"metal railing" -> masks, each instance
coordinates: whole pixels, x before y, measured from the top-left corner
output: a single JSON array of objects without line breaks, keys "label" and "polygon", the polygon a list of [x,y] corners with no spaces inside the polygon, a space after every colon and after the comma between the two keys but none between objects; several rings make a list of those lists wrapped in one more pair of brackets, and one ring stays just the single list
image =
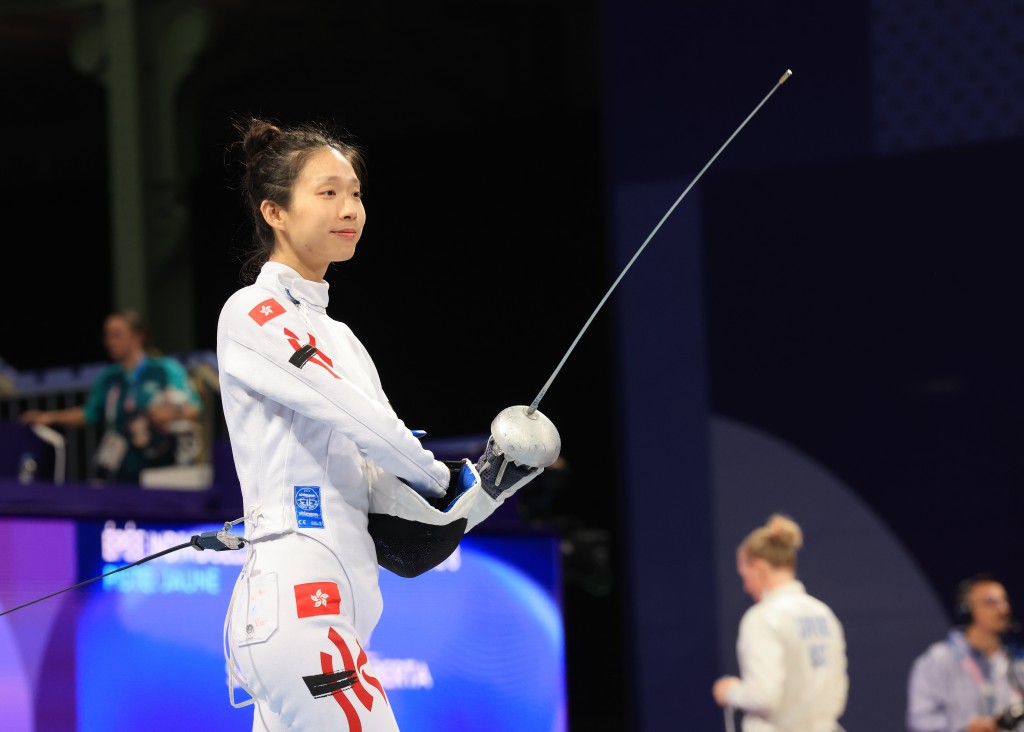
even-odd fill
[{"label": "metal railing", "polygon": [[[93,363],[64,366],[33,371],[19,372],[0,359],[0,421],[17,421],[24,412],[35,409],[54,410],[83,405],[92,384],[107,363]],[[185,354],[170,354],[185,366],[191,382],[202,402],[202,415],[200,428],[201,444],[194,462],[211,463],[214,441],[227,432],[224,426],[220,400],[216,355],[209,350]],[[97,468],[92,459],[102,436],[103,425],[96,424],[78,428],[55,427],[65,438],[65,480],[69,482],[87,482],[98,478]]]}]

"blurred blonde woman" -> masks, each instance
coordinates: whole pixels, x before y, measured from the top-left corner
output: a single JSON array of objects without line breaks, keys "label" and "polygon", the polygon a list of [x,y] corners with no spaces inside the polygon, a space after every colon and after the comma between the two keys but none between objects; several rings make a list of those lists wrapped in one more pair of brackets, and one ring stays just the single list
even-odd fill
[{"label": "blurred blonde woman", "polygon": [[773,514],[765,524],[749,533],[737,549],[737,569],[745,591],[756,603],[745,612],[740,623],[737,650],[740,676],[724,676],[714,683],[712,693],[718,705],[743,712],[743,732],[834,732],[842,729],[837,722],[845,710],[849,685],[844,631],[840,621],[826,604],[808,594],[802,582],[796,578],[797,552],[803,544],[802,530],[794,520],[781,514]]}]

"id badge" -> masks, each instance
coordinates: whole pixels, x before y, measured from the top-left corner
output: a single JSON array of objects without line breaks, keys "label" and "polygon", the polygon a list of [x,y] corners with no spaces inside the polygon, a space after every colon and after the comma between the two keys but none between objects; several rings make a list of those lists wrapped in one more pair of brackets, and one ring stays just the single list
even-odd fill
[{"label": "id badge", "polygon": [[113,473],[117,472],[121,465],[128,449],[128,440],[122,435],[112,430],[107,430],[102,437],[96,452],[96,463],[101,467]]}]

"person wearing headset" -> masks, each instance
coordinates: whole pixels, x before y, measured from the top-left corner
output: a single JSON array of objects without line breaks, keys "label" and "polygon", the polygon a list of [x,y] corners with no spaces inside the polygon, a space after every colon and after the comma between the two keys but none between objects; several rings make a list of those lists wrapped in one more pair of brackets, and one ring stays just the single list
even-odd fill
[{"label": "person wearing headset", "polygon": [[915,660],[909,675],[906,725],[909,732],[996,732],[1000,730],[1024,730],[1024,657],[1007,640],[1007,634],[1015,627],[1005,587],[991,574],[978,574],[962,581],[957,588],[955,607],[958,624],[950,630],[946,639],[934,643]]}]

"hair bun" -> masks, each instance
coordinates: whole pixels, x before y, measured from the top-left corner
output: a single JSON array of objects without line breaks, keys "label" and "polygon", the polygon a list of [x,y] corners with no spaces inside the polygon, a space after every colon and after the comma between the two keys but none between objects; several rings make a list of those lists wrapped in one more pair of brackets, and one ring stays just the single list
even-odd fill
[{"label": "hair bun", "polygon": [[801,548],[803,541],[802,532],[798,524],[790,518],[782,514],[776,513],[771,516],[765,525],[766,533],[770,540],[791,548],[795,550]]},{"label": "hair bun", "polygon": [[257,118],[252,118],[239,126],[242,138],[241,140],[243,155],[247,165],[257,160],[274,142],[283,133],[280,128],[269,121]]}]

